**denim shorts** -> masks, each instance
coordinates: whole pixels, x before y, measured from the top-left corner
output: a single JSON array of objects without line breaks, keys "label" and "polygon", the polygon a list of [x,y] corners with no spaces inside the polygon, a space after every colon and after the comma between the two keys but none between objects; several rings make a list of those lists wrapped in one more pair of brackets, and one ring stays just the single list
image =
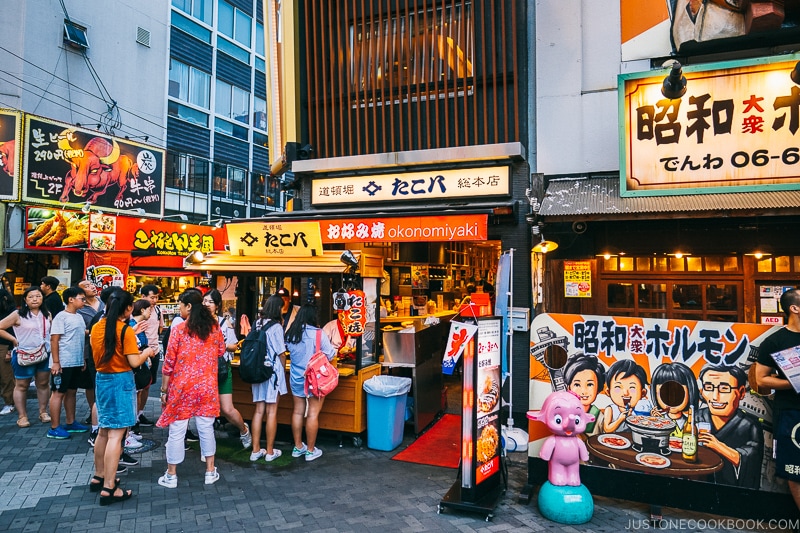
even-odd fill
[{"label": "denim shorts", "polygon": [[34,378],[37,373],[41,373],[43,372],[50,373],[49,358],[35,365],[25,366],[18,365],[16,350],[13,350],[11,363],[13,372],[15,379],[27,379]]},{"label": "denim shorts", "polygon": [[105,373],[97,372],[95,389],[98,414],[98,423],[101,428],[118,429],[132,427],[136,422],[136,390],[132,371],[118,373]]}]

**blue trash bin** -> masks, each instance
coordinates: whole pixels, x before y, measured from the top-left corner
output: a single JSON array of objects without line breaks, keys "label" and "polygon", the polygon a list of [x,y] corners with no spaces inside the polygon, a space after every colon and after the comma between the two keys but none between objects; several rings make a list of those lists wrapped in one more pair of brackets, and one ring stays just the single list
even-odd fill
[{"label": "blue trash bin", "polygon": [[364,382],[363,387],[367,395],[367,448],[384,451],[390,451],[399,446],[403,438],[407,394],[411,387],[412,380],[410,378],[379,375]]}]

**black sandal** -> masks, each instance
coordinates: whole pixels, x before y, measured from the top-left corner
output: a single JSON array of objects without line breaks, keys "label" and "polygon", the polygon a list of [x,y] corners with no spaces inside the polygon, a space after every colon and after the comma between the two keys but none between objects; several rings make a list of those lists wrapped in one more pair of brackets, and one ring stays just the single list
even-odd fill
[{"label": "black sandal", "polygon": [[[131,489],[126,491],[120,488],[118,481],[112,489],[104,487],[101,490],[100,500],[99,502],[102,507],[114,503],[124,501],[131,498],[133,494]],[[116,496],[115,493],[117,489],[122,490],[122,496]],[[107,492],[107,495],[102,494]]]},{"label": "black sandal", "polygon": [[[97,476],[93,476],[89,484],[89,488],[90,492],[96,493],[101,491],[103,487],[104,483],[104,478]],[[117,485],[120,481],[117,477],[116,481]]]}]

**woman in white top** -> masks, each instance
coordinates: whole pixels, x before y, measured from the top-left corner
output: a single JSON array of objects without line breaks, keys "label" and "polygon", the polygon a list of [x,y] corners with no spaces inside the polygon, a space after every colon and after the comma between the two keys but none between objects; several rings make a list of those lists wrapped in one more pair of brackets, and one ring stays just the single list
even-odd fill
[{"label": "woman in white top", "polygon": [[[24,291],[22,304],[18,310],[14,311],[0,322],[0,337],[12,342],[15,348],[20,348],[28,352],[34,352],[44,345],[45,349],[50,353],[50,316],[43,304],[43,295],[39,286],[32,286]],[[26,397],[32,379],[35,378],[39,408],[39,418],[42,423],[48,423],[52,420],[47,412],[50,390],[50,363],[49,358],[35,365],[19,366],[15,349],[11,362],[15,379],[14,401],[18,414],[17,425],[21,428],[31,427],[27,416]],[[14,331],[13,336],[5,330],[12,326]]]},{"label": "woman in white top", "polygon": [[227,421],[237,427],[240,433],[240,439],[244,448],[249,448],[253,442],[249,427],[233,404],[232,395],[232,373],[230,365],[234,352],[238,347],[238,339],[228,317],[219,317],[217,313],[222,304],[222,298],[220,292],[216,289],[212,289],[204,295],[202,302],[220,326],[225,342],[226,351],[223,355],[228,363],[228,377],[224,382],[219,384],[219,395],[221,415],[225,417]]}]

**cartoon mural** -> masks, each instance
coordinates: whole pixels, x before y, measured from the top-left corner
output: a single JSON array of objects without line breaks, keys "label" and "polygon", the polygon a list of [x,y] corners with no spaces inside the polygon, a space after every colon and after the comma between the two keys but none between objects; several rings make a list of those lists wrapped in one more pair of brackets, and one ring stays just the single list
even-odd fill
[{"label": "cartoon mural", "polygon": [[[587,427],[586,438],[590,465],[636,471],[770,491],[786,491],[785,485],[774,478],[774,463],[772,459],[772,419],[769,399],[751,392],[747,382],[747,369],[756,360],[758,346],[776,326],[755,324],[582,315],[542,314],[535,318],[531,326],[530,409],[537,409],[552,390],[570,390],[578,396],[585,412],[597,418],[593,427]],[[550,432],[542,424],[531,422],[529,456],[534,458]],[[685,427],[688,435],[696,435],[696,453],[681,449],[693,440],[682,439]]]},{"label": "cartoon mural", "polygon": [[16,112],[0,111],[0,200],[19,201],[18,187],[19,181],[19,161],[17,148],[19,144],[21,124],[21,114]]},{"label": "cartoon mural", "polygon": [[149,214],[162,215],[164,183],[164,150],[92,131],[45,119],[29,117],[25,125],[23,198],[38,203],[61,205],[69,203],[88,204],[106,211],[121,212],[140,209]]}]

